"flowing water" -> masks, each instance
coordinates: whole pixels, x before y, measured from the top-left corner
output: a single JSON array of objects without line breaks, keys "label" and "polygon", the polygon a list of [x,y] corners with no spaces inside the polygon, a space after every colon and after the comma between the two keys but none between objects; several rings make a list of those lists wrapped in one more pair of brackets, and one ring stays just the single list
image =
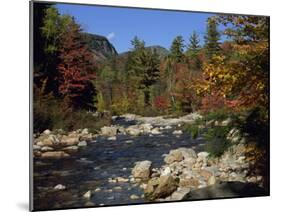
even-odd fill
[{"label": "flowing water", "polygon": [[[163,154],[168,154],[171,149],[182,147],[192,148],[197,152],[202,150],[204,142],[201,138],[194,140],[187,134],[183,134],[179,136],[173,135],[173,129],[163,130],[161,135],[143,135],[135,137],[127,135],[117,135],[117,140],[113,141],[107,139],[106,137],[100,136],[94,141],[88,142],[88,146],[82,149],[70,158],[52,161],[50,160],[42,160],[36,159],[34,162],[34,205],[35,209],[42,209],[75,208],[89,206],[116,205],[120,205],[138,203],[143,203],[148,201],[140,197],[143,193],[141,189],[135,184],[129,182],[119,183],[112,183],[107,181],[110,178],[122,177],[128,179],[131,174],[131,171],[137,161],[148,160],[152,161],[152,167],[160,167],[163,163]],[[126,127],[136,123],[118,119],[114,124]],[[92,193],[90,200],[84,199],[82,195],[91,189]],[[66,186],[66,189],[57,191],[52,188],[59,184]],[[129,197],[133,194],[137,195],[141,198],[133,200]],[[95,192],[96,189],[101,190]]]}]

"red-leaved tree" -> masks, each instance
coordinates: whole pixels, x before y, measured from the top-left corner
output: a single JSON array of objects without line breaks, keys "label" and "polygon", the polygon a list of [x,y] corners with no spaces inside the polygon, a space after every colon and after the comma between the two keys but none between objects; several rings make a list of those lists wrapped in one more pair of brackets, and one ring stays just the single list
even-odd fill
[{"label": "red-leaved tree", "polygon": [[72,20],[68,27],[68,31],[64,34],[59,51],[60,65],[59,63],[58,67],[60,78],[59,92],[63,95],[65,103],[71,108],[86,109],[91,109],[93,106],[93,95],[95,95],[95,90],[92,81],[95,77],[95,71],[94,73],[95,65],[93,55],[89,50],[85,43],[82,42],[81,37],[81,27]]},{"label": "red-leaved tree", "polygon": [[164,111],[168,109],[170,105],[169,106],[169,102],[167,98],[163,96],[156,96],[154,99],[154,104],[155,108],[160,109],[158,110]]}]

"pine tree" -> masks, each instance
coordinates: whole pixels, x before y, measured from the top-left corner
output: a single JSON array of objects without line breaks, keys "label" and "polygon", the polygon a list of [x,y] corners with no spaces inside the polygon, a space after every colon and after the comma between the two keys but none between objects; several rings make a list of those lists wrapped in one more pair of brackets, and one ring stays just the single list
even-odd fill
[{"label": "pine tree", "polygon": [[220,41],[219,43],[220,38],[220,34],[217,29],[217,24],[215,19],[211,18],[209,18],[207,22],[207,32],[204,38],[205,38],[205,44],[206,54],[208,58],[209,59],[210,59],[215,55],[217,55],[220,51]]},{"label": "pine tree", "polygon": [[187,46],[187,52],[186,52],[188,63],[189,68],[193,70],[200,70],[202,65],[202,63],[200,60],[199,56],[199,52],[201,47],[200,46],[200,42],[198,34],[194,31],[191,36],[190,36],[188,45]]},{"label": "pine tree", "polygon": [[184,57],[184,40],[182,36],[177,36],[173,41],[170,49],[171,55],[171,56],[177,64],[178,63],[179,63],[183,61]]},{"label": "pine tree", "polygon": [[136,37],[132,40],[133,50],[134,51],[130,54],[128,64],[128,74],[134,76],[132,76],[135,82],[139,89],[141,89],[144,94],[145,102],[146,105],[150,105],[150,86],[152,86],[159,78],[159,64],[160,66],[159,55],[155,52],[157,51],[150,50],[145,48],[145,43]]},{"label": "pine tree", "polygon": [[67,28],[67,32],[62,40],[62,44],[59,50],[59,57],[62,62],[58,65],[58,69],[60,74],[60,82],[59,91],[63,96],[69,107],[74,108],[83,108],[88,109],[92,108],[92,101],[94,93],[94,88],[92,82],[91,82],[95,77],[94,69],[95,65],[93,60],[93,56],[85,44],[86,43],[81,42],[81,27],[72,20]]},{"label": "pine tree", "polygon": [[190,51],[194,51],[192,52],[199,51],[200,47],[200,42],[199,35],[195,32],[197,31],[193,31],[193,32],[189,39],[189,44],[187,46],[187,50]]}]

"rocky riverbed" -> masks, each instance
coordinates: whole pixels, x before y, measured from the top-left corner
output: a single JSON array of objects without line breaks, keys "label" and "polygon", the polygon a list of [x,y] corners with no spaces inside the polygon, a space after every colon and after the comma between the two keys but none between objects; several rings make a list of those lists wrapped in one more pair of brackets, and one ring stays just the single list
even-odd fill
[{"label": "rocky riverbed", "polygon": [[[214,198],[242,196],[241,191],[252,191],[251,195],[262,195],[264,190],[260,187],[262,180],[262,176],[247,176],[247,170],[249,165],[246,161],[243,152],[243,142],[239,142],[219,160],[210,159],[207,152],[203,152],[205,142],[203,138],[192,139],[190,135],[181,131],[181,124],[193,122],[201,116],[195,113],[183,117],[166,119],[162,117],[142,117],[130,114],[117,117],[113,117],[113,125],[103,127],[98,134],[92,134],[86,129],[66,133],[61,130],[54,131],[46,130],[41,134],[35,136],[33,149],[34,155],[34,203],[35,209],[52,209],[110,205],[114,205],[160,201],[171,201]],[[235,130],[232,131],[233,140],[242,140],[237,138]],[[234,188],[240,188],[237,192]]]}]

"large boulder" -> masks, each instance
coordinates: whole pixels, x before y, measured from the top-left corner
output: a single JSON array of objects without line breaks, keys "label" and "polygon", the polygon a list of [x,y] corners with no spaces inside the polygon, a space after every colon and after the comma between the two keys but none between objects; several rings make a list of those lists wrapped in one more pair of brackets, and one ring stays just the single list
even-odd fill
[{"label": "large boulder", "polygon": [[44,159],[57,159],[66,158],[70,156],[70,155],[62,151],[54,151],[50,152],[45,152],[41,154],[41,158]]},{"label": "large boulder", "polygon": [[212,172],[205,169],[200,169],[199,171],[198,169],[198,174],[202,177],[207,180],[211,177],[214,176]]},{"label": "large boulder", "polygon": [[164,161],[168,164],[170,164],[174,162],[179,162],[183,160],[185,160],[187,161],[191,159],[196,159],[197,157],[197,156],[194,150],[190,148],[186,148],[182,147],[183,148],[174,149],[176,150],[171,150],[168,155],[164,158]]},{"label": "large boulder", "polygon": [[60,143],[63,146],[73,146],[78,144],[79,142],[80,136],[76,134],[71,134],[67,136],[66,135],[62,136]]},{"label": "large boulder", "polygon": [[143,180],[148,180],[150,176],[151,172],[151,168],[152,162],[147,160],[145,161],[143,161],[137,162],[135,166],[132,171],[132,176],[133,174],[134,178],[139,178]]},{"label": "large boulder", "polygon": [[191,188],[197,188],[199,185],[199,180],[195,178],[181,178],[179,184],[180,187]]},{"label": "large boulder", "polygon": [[209,155],[209,153],[207,152],[200,152],[196,155],[198,156],[197,159],[198,162],[202,162],[206,163],[208,159]]},{"label": "large boulder", "polygon": [[112,126],[108,127],[109,126],[105,126],[101,128],[101,134],[105,136],[109,136],[111,137],[116,135],[118,130],[117,127]]},{"label": "large boulder", "polygon": [[149,181],[147,186],[145,190],[144,191],[145,195],[148,199],[153,200],[161,198],[164,198],[172,194],[177,188],[177,183],[175,179],[171,176],[170,175],[166,176],[160,176],[160,178],[154,178]]},{"label": "large boulder", "polygon": [[168,164],[170,164],[174,162],[179,162],[183,160],[184,158],[182,152],[180,150],[176,149],[177,150],[171,150],[168,155],[164,158],[164,161]]},{"label": "large boulder", "polygon": [[197,154],[196,153],[192,148],[187,148],[184,147],[176,149],[181,152],[184,158],[184,160],[191,159],[189,158],[195,159],[197,158]]},{"label": "large boulder", "polygon": [[50,134],[50,135],[43,134],[45,135],[40,136],[37,140],[36,138],[36,145],[41,146],[54,146],[52,145],[57,144],[59,143],[59,139],[54,135]]}]

